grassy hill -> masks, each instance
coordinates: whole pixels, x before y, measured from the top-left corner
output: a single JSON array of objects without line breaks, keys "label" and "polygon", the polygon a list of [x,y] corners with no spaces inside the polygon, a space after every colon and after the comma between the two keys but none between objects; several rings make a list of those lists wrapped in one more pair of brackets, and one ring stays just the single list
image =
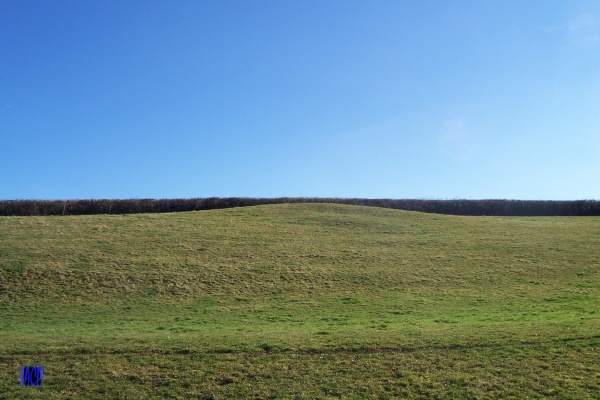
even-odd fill
[{"label": "grassy hill", "polygon": [[[449,216],[336,204],[283,204],[174,214],[100,215],[0,218],[0,398],[329,398],[499,398],[599,398],[600,390],[600,217],[479,217]],[[23,389],[18,384],[20,365],[42,364],[46,374],[43,389]]]}]

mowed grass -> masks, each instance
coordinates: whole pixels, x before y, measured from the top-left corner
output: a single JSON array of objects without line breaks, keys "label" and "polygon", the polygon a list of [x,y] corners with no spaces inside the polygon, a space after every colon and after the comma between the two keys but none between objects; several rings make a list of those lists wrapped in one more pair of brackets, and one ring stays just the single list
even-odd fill
[{"label": "mowed grass", "polygon": [[[600,396],[600,217],[461,217],[332,204],[283,204],[188,213],[57,217],[0,217],[0,398],[215,398],[531,398],[592,399]],[[46,375],[41,389],[19,387],[19,367],[26,364],[43,365]]]}]

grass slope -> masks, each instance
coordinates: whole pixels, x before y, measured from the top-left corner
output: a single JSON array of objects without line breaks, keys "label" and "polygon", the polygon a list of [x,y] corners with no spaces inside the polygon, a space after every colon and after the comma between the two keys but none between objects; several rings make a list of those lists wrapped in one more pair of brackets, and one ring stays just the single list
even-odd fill
[{"label": "grass slope", "polygon": [[[397,398],[600,398],[600,217],[501,218],[448,216],[333,204],[283,204],[188,213],[57,217],[0,217],[0,398],[66,398]],[[43,364],[46,375],[43,389],[23,389],[18,384],[20,365]]]}]

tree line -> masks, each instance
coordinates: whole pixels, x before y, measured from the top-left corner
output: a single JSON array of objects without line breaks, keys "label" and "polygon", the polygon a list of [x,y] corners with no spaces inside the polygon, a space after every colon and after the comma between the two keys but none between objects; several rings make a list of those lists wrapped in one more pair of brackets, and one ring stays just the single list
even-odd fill
[{"label": "tree line", "polygon": [[540,200],[434,200],[412,199],[375,199],[353,198],[300,198],[296,197],[266,198],[242,198],[234,197],[224,198],[212,197],[210,198],[175,199],[112,199],[68,200],[0,200],[0,215],[5,216],[89,215],[94,214],[121,214],[177,212],[206,210],[272,204],[295,203],[330,203],[369,206],[441,214],[481,216],[600,216],[600,201],[592,200],[564,201]]}]

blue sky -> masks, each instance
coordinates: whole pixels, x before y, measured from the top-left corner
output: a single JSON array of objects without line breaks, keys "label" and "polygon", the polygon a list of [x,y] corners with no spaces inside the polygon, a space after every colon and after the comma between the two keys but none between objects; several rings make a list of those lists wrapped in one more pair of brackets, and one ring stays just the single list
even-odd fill
[{"label": "blue sky", "polygon": [[444,1],[260,0],[178,1],[2,0],[0,10],[0,199],[173,198],[200,197],[272,197],[287,196],[456,199],[600,199],[600,3],[596,1]]}]

